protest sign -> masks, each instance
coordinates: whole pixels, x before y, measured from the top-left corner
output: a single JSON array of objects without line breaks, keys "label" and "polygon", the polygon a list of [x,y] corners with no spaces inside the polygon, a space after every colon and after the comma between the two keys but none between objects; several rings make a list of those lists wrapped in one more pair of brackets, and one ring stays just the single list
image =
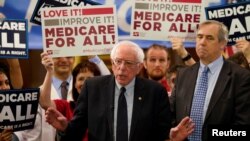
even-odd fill
[{"label": "protest sign", "polygon": [[86,0],[38,0],[35,8],[31,18],[30,21],[36,24],[41,25],[41,10],[42,8],[57,7],[76,6],[80,6],[79,7],[91,5],[100,5],[99,3],[89,0],[90,1]]},{"label": "protest sign", "polygon": [[43,43],[44,51],[45,51],[52,55],[52,57],[75,56],[93,55],[102,54],[109,54],[114,44],[117,43],[118,38],[117,26],[116,11],[114,6],[92,6],[88,7],[73,7],[47,8],[42,10],[42,23]]},{"label": "protest sign", "polygon": [[31,129],[34,127],[37,111],[39,99],[40,90],[37,87],[36,89],[32,89],[14,90],[4,90],[0,91],[0,120],[1,126],[0,124],[0,129],[10,129],[14,131],[18,131],[22,130]]},{"label": "protest sign", "polygon": [[[134,3],[134,0],[98,0],[98,4],[99,3],[103,5],[110,4],[114,4],[116,7],[117,15],[119,20],[118,21],[118,32],[119,36],[118,39],[121,40],[132,40],[138,44],[143,48],[147,48],[154,43],[157,44],[162,44],[168,46],[166,47],[170,47],[171,45],[169,41],[162,41],[158,40],[158,41],[135,39],[131,38],[130,36],[131,18],[132,12],[131,8]],[[34,9],[36,8],[37,2],[42,0],[22,0],[22,2],[19,2],[17,7],[17,0],[1,0],[0,3],[0,12],[1,12],[8,18],[15,19],[32,19],[32,15],[34,14]],[[42,49],[43,45],[42,44],[42,33],[41,26],[37,24],[33,24],[30,20],[28,22],[28,29],[29,35],[28,33],[29,41],[29,49]],[[206,0],[208,1],[203,0],[202,3],[205,3],[205,7],[211,6],[222,5],[226,5],[230,3],[232,1],[222,0]],[[184,43],[185,47],[195,47],[195,42],[189,42],[185,41]],[[93,3],[97,0],[86,0],[88,2]],[[187,1],[193,2],[193,0],[186,0],[183,2],[189,2]],[[205,14],[204,15],[204,19],[206,19]],[[54,0],[48,0],[51,1],[56,1]],[[182,3],[182,0],[178,0],[181,1]],[[205,12],[205,9],[201,9],[204,10]],[[166,1],[168,0],[163,0]],[[174,1],[177,2],[176,0]]]},{"label": "protest sign", "polygon": [[6,19],[2,19],[0,22],[0,58],[28,58],[29,53],[28,53],[27,28],[27,21],[22,19],[23,20],[16,20]]},{"label": "protest sign", "polygon": [[248,2],[244,2],[246,3],[241,3],[228,5],[218,6],[209,7],[205,8],[207,19],[211,20],[215,20],[219,21],[223,23],[228,27],[229,33],[228,45],[234,45],[236,40],[241,39],[245,39],[249,41],[250,41],[250,3]]},{"label": "protest sign", "polygon": [[200,21],[201,14],[201,10],[203,6],[201,0],[191,0],[187,1],[179,0],[164,0],[166,1],[158,0],[136,0],[133,6],[132,11],[132,18],[130,36],[135,39],[154,40],[168,40],[173,37],[184,38],[188,41],[195,41],[195,31]]}]

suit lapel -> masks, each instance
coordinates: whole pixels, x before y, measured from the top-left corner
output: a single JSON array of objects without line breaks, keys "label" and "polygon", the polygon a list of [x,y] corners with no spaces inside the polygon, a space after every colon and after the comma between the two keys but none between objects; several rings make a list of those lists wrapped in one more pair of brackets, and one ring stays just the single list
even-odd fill
[{"label": "suit lapel", "polygon": [[227,83],[228,83],[230,79],[230,75],[229,75],[231,71],[230,64],[226,61],[224,61],[224,63],[220,73],[217,81],[213,92],[211,98],[206,114],[205,120],[206,122],[206,120],[210,114],[211,112],[218,100],[221,96],[222,95],[224,90],[226,89]]},{"label": "suit lapel", "polygon": [[146,89],[143,89],[144,86],[142,82],[141,83],[141,79],[137,78],[136,79],[134,90],[134,98],[133,105],[132,118],[130,132],[130,134],[129,141],[131,136],[132,137],[134,133],[136,126],[136,124],[140,115],[142,110],[141,110],[144,100],[143,94],[146,93],[145,90]]},{"label": "suit lapel", "polygon": [[192,103],[192,99],[194,94],[196,83],[197,78],[198,74],[199,66],[200,66],[198,62],[197,64],[189,68],[191,69],[187,71],[190,71],[190,74],[189,72],[187,76],[184,77],[187,77],[187,82],[184,83],[188,86],[185,88],[188,88],[186,92],[185,93],[184,99],[186,100],[186,105],[184,105],[186,109],[184,114],[186,114],[183,116],[186,116],[190,114]]},{"label": "suit lapel", "polygon": [[114,103],[114,98],[115,90],[114,92],[115,88],[114,89],[115,85],[115,81],[113,76],[110,77],[112,77],[111,79],[107,79],[106,83],[104,83],[104,89],[103,89],[107,99],[106,100],[107,103],[106,104],[107,117],[110,135],[112,138],[114,131]]}]

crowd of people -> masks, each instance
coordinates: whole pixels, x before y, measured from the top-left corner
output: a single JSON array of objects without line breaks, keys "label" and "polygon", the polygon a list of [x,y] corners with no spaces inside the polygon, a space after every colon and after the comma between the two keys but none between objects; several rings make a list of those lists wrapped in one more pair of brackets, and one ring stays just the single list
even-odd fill
[{"label": "crowd of people", "polygon": [[[249,69],[250,57],[250,42],[246,40],[238,40],[234,46],[240,51],[229,58],[224,58],[223,54],[228,38],[228,30],[222,23],[210,20],[201,23],[197,31],[195,51],[200,60],[194,60],[185,48],[183,39],[175,38],[171,39],[172,49],[183,61],[181,64],[171,64],[170,49],[163,45],[155,44],[151,46],[144,52],[140,46],[131,41],[120,41],[113,47],[110,55],[110,59],[112,66],[112,73],[98,56],[91,56],[88,61],[83,61],[73,67],[75,61],[74,57],[62,57],[52,58],[45,52],[41,54],[41,63],[47,71],[43,83],[40,87],[40,99],[34,128],[27,130],[16,132],[8,129],[0,130],[0,141],[67,141],[69,140],[80,141],[163,141],[167,140],[174,141],[181,141],[185,140],[196,141],[208,141],[208,126],[212,124],[223,125],[250,125],[250,73]],[[1,65],[0,72],[0,90],[9,90],[13,88],[18,89],[22,88],[23,82],[22,73],[18,59],[7,59],[9,68]]]}]

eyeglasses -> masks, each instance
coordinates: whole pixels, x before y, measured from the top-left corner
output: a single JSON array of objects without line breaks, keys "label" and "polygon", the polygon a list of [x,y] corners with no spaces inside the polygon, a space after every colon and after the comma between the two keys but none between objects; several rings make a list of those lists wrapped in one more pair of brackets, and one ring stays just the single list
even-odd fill
[{"label": "eyeglasses", "polygon": [[123,63],[125,67],[128,68],[132,68],[138,64],[138,62],[131,61],[127,60],[118,59],[114,59],[113,62],[114,65],[117,66],[121,66]]}]

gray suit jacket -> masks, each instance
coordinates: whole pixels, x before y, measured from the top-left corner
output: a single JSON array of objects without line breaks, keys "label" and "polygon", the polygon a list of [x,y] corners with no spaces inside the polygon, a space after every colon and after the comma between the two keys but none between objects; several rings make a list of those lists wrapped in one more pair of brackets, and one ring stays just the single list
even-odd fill
[{"label": "gray suit jacket", "polygon": [[[222,68],[212,94],[211,99],[209,104],[204,122],[202,136],[203,141],[207,141],[208,125],[235,125],[250,124],[250,72],[236,64],[230,63],[232,62],[225,61]],[[173,111],[173,115],[175,118],[176,124],[180,122],[183,117],[191,115],[190,113],[195,86],[196,81],[200,64],[196,62],[196,64],[190,67],[184,69],[179,72],[176,81],[176,85],[175,89],[172,94],[171,98],[171,107]]]},{"label": "gray suit jacket", "polygon": [[[73,120],[70,122],[65,135],[62,139],[64,141],[68,140],[81,141],[83,135],[87,127],[89,132],[89,141],[113,141],[114,139],[113,128],[114,124],[114,100],[115,80],[113,75],[104,76],[96,77],[90,79],[86,81],[79,98]],[[133,109],[132,116],[131,128],[129,140],[132,141],[162,141],[168,138],[170,128],[171,128],[171,114],[169,101],[167,93],[164,87],[158,83],[150,80],[140,78],[136,78],[135,82],[134,95]],[[141,100],[138,98],[141,97]]]}]

